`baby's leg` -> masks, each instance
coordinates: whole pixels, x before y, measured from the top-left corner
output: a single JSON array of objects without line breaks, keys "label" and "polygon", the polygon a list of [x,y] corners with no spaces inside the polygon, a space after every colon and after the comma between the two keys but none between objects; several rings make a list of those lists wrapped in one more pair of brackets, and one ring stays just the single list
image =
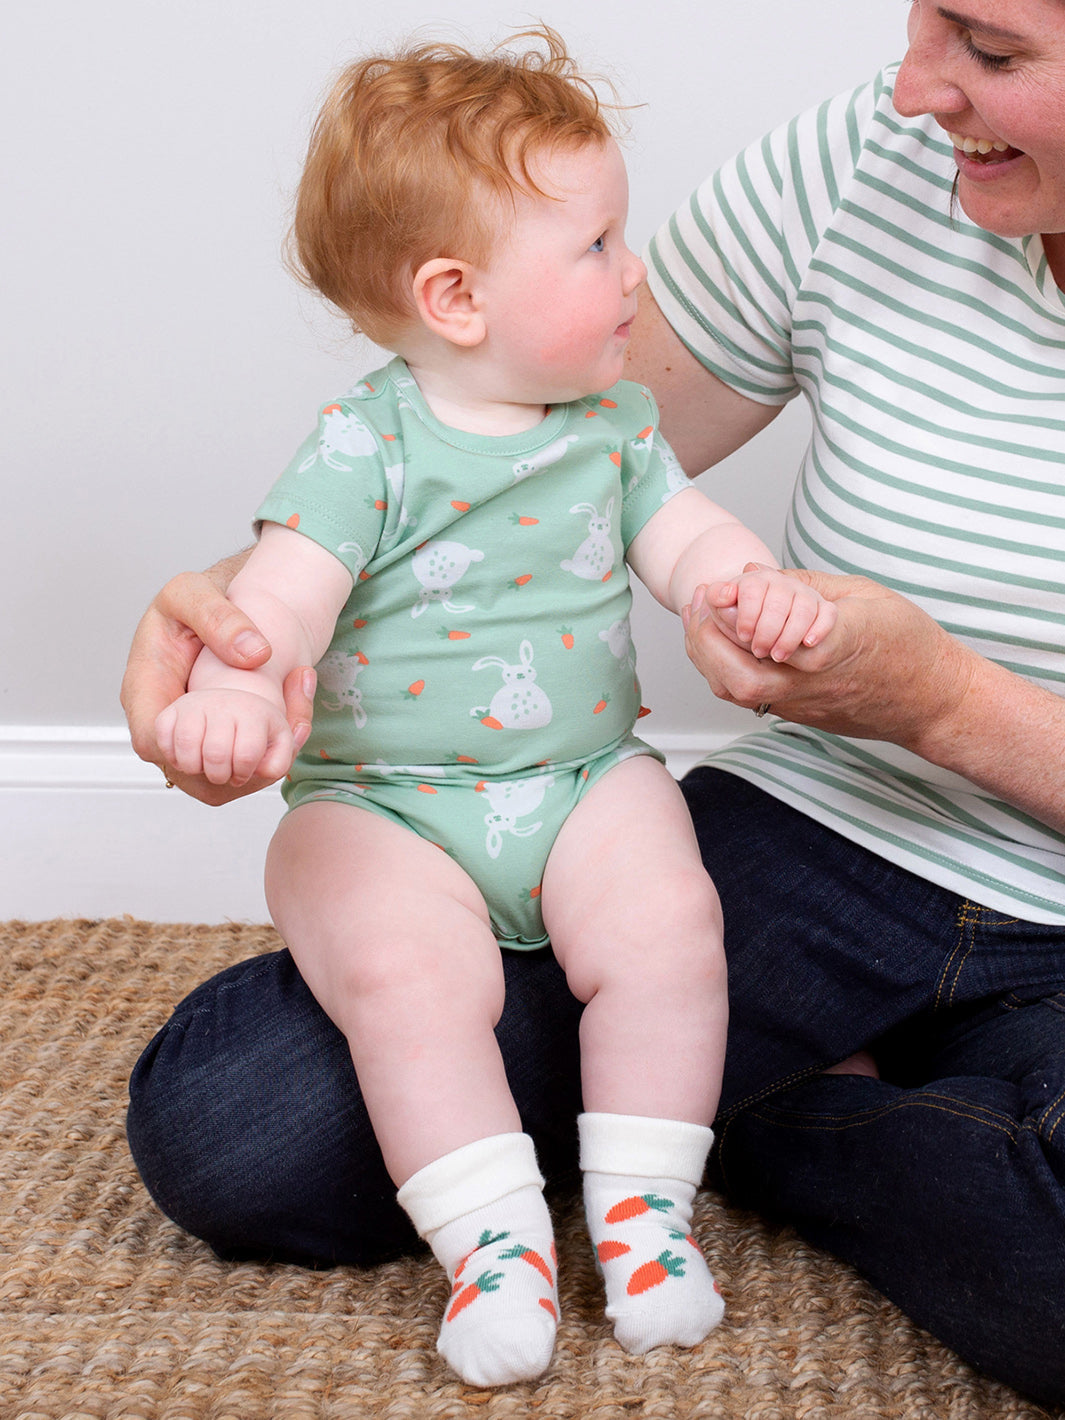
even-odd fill
[{"label": "baby's leg", "polygon": [[466,873],[441,849],[378,814],[345,804],[316,800],[285,817],[272,842],[267,867],[267,896],[274,919],[311,991],[348,1039],[363,1096],[398,1197],[456,1286],[440,1334],[439,1349],[465,1380],[482,1385],[504,1384],[542,1374],[551,1355],[558,1311],[551,1229],[531,1141],[522,1132],[493,1032],[504,1002],[500,954],[481,895]]},{"label": "baby's leg", "polygon": [[605,1276],[609,1316],[621,1345],[637,1353],[661,1344],[695,1345],[717,1324],[724,1310],[718,1289],[689,1230],[694,1196],[704,1168],[720,1086],[727,1024],[726,978],[720,909],[715,888],[704,871],[686,806],[674,781],[658,760],[642,756],[623,761],[595,784],[560,830],[545,872],[542,897],[545,924],[574,994],[587,1004],[581,1023],[582,1075],[586,1113],[580,1120],[582,1164],[589,1229]]},{"label": "baby's leg", "polygon": [[727,1026],[727,999],[721,916],[716,890],[703,867],[689,813],[678,786],[661,763],[647,754],[621,761],[590,789],[560,830],[545,871],[542,896],[545,925],[574,995],[587,1004],[581,1026],[583,1094],[586,1110],[678,1119],[705,1127],[712,1121],[719,1097]]}]

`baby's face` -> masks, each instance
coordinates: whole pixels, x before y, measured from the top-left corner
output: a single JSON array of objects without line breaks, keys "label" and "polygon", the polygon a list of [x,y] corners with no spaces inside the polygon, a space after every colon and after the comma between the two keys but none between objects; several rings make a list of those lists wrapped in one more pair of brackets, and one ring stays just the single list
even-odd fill
[{"label": "baby's face", "polygon": [[502,235],[482,277],[487,333],[486,347],[506,385],[506,397],[525,404],[557,404],[607,389],[622,377],[624,352],[637,305],[636,290],[647,274],[643,262],[626,246],[624,232],[628,206],[628,185],[623,159],[615,142],[590,142],[575,148],[549,149],[532,158],[532,176],[548,196],[517,194],[513,221]]}]

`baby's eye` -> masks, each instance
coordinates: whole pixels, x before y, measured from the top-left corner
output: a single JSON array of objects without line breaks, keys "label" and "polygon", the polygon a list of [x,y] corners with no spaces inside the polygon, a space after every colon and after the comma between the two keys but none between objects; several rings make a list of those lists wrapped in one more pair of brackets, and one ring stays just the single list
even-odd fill
[{"label": "baby's eye", "polygon": [[605,234],[602,235],[593,242],[589,249],[592,253],[602,253],[605,249]]}]

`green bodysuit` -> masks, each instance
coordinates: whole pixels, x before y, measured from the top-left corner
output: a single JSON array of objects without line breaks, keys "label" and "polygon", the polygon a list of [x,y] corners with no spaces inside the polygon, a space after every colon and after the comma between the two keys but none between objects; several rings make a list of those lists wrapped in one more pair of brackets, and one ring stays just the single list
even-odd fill
[{"label": "green bodysuit", "polygon": [[538,898],[543,871],[558,829],[588,787],[624,757],[654,751],[631,733],[642,709],[629,628],[631,595],[623,553],[650,517],[689,482],[656,429],[657,410],[648,391],[630,382],[551,410],[533,430],[499,438],[450,429],[433,417],[403,361],[397,358],[320,412],[318,425],[258,511],[257,518],[297,528],[339,558],[356,581],[319,666],[313,730],[283,789],[290,809],[315,798],[344,801],[386,815],[446,850],[481,888],[501,945],[528,949],[546,944]]}]

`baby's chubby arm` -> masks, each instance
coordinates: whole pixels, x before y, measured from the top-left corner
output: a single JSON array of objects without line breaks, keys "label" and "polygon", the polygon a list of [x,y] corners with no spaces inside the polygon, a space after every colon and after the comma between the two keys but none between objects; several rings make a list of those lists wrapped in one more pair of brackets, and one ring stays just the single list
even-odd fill
[{"label": "baby's chubby arm", "polygon": [[680,491],[649,519],[629,546],[627,560],[635,573],[661,603],[680,615],[701,585],[708,604],[720,609],[734,608],[733,628],[736,641],[760,659],[767,657],[784,663],[801,645],[817,646],[834,626],[837,609],[811,588],[777,568],[774,557],[758,537],[733,516],[693,487]]},{"label": "baby's chubby arm", "polygon": [[227,597],[252,618],[274,649],[269,661],[256,670],[237,670],[225,664],[206,648],[201,651],[190,674],[189,691],[165,709],[156,720],[156,736],[167,764],[182,774],[203,775],[213,784],[243,785],[254,775],[270,783],[286,774],[295,755],[295,743],[284,713],[283,681],[293,667],[317,663],[328,647],[339,612],[351,592],[352,578],[344,565],[313,540],[278,524],[264,523],[259,543],[228,589]]}]

